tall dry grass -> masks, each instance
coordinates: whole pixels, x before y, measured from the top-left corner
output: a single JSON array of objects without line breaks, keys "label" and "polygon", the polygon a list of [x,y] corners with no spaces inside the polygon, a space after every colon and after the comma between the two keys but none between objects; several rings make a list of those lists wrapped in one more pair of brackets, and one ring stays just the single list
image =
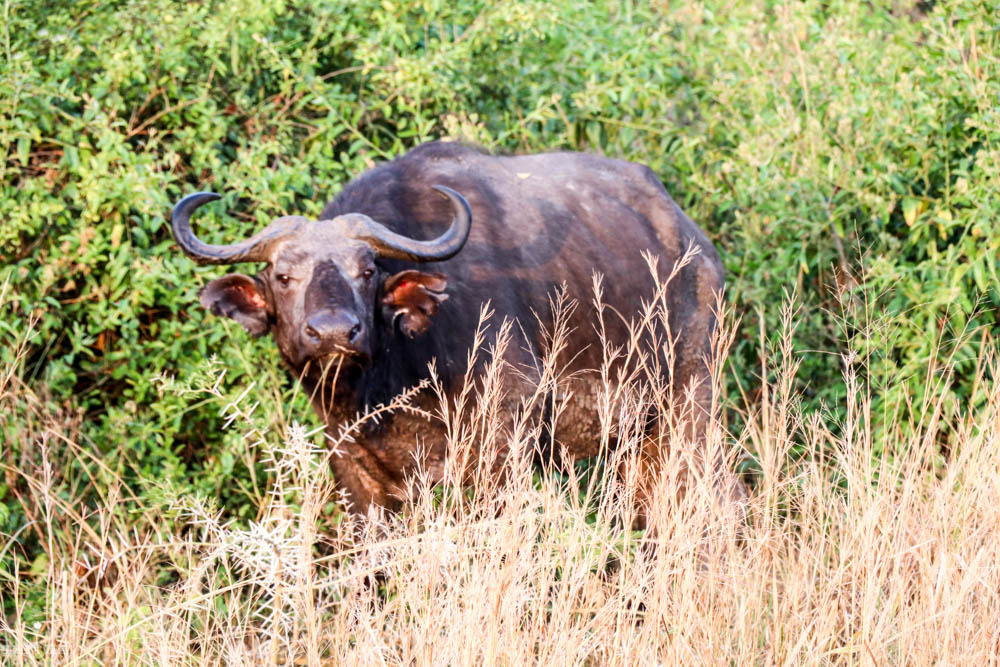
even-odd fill
[{"label": "tall dry grass", "polygon": [[[636,456],[651,408],[670,422],[668,388],[651,372],[669,340],[662,297],[667,278],[634,319],[632,341],[606,341],[607,361],[599,376],[606,451],[593,466],[539,474],[528,464],[537,433],[532,404],[560,394],[559,352],[572,332],[556,326],[538,369],[538,391],[515,416],[500,413],[504,389],[503,349],[515,337],[510,323],[495,324],[500,336],[487,345],[488,316],[475,353],[491,358],[486,375],[469,381],[467,393],[443,400],[437,417],[449,423],[454,455],[443,489],[413,480],[414,500],[400,514],[329,520],[324,509],[334,493],[326,460],[357,425],[346,425],[330,442],[292,422],[278,439],[255,433],[274,480],[257,520],[244,527],[228,520],[206,500],[164,491],[162,505],[137,508],[131,492],[106,469],[111,492],[99,507],[79,507],[59,485],[57,461],[89,455],[61,427],[65,419],[45,412],[12,368],[0,378],[5,410],[16,397],[34,421],[24,435],[31,452],[17,472],[31,480],[26,498],[49,558],[44,573],[47,616],[30,625],[17,612],[5,619],[1,632],[7,661],[16,664],[610,664],[983,664],[996,660],[1000,645],[1000,390],[990,382],[1000,371],[1000,358],[993,349],[980,360],[978,374],[983,403],[949,426],[951,451],[943,459],[935,431],[920,429],[904,413],[875,428],[863,357],[844,355],[845,419],[803,411],[796,395],[795,308],[784,308],[784,333],[777,348],[761,343],[763,386],[738,402],[745,426],[733,434],[714,422],[708,444],[730,460],[750,452],[761,466],[746,506],[736,507],[720,498],[720,480],[699,468],[700,455],[674,430],[649,517],[653,531],[633,532]],[[482,465],[471,488],[462,489],[467,463],[501,451],[509,451],[503,484]],[[24,580],[16,574],[2,585],[2,594],[15,610],[24,607]],[[252,395],[222,407],[236,427],[249,421]],[[719,395],[728,333],[721,332],[714,392]],[[933,394],[910,410],[938,412]],[[406,409],[412,396],[405,395],[378,412]],[[562,313],[573,306],[557,296],[552,307]],[[949,371],[943,361],[929,383]]]}]

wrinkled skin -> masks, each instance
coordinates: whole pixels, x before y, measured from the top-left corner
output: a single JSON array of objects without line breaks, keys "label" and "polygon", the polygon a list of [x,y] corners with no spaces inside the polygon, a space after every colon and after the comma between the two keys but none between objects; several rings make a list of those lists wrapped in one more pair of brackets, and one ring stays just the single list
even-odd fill
[{"label": "wrinkled skin", "polygon": [[[668,297],[670,330],[680,333],[673,367],[665,371],[676,388],[694,382],[701,416],[688,421],[689,436],[698,443],[711,408],[706,361],[716,320],[713,309],[725,283],[721,260],[707,237],[676,205],[652,171],[643,166],[588,154],[560,153],[499,158],[467,146],[431,142],[360,176],[327,205],[318,222],[298,221],[293,231],[268,247],[265,268],[254,277],[235,273],[213,281],[201,291],[201,303],[217,314],[231,317],[255,336],[272,334],[291,373],[301,379],[330,430],[366,406],[383,402],[426,377],[433,358],[447,391],[457,391],[483,302],[489,300],[499,316],[517,318],[523,333],[509,349],[507,361],[521,370],[532,368],[543,347],[543,328],[551,328],[550,298],[561,283],[580,304],[570,318],[574,331],[563,357],[576,374],[568,389],[573,392],[554,438],[574,458],[596,455],[599,427],[595,407],[597,380],[593,372],[603,361],[591,307],[593,272],[603,273],[604,301],[625,316],[637,312],[653,287],[641,251],[659,255],[661,269],[669,270],[692,243],[701,251],[673,280]],[[365,433],[333,459],[335,478],[355,511],[364,512],[372,505],[393,508],[404,498],[404,480],[421,466],[433,481],[441,476],[447,447],[442,424],[400,412]],[[451,187],[466,199],[471,210],[471,232],[463,249],[448,260],[426,263],[380,258],[368,243],[351,235],[360,213],[409,238],[428,239],[440,234],[455,213],[453,203],[431,190],[434,183]],[[535,388],[529,377],[509,377],[508,400],[513,403]],[[610,317],[611,337],[624,335],[624,327]],[[659,453],[652,450],[646,460],[655,461]],[[731,496],[743,493],[737,482]],[[418,397],[428,408],[431,397]]]}]

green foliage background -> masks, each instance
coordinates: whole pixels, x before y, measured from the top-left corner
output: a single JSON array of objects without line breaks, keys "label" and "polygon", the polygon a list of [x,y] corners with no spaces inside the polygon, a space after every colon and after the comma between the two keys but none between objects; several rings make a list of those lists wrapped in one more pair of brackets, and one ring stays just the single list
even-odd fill
[{"label": "green foliage background", "polygon": [[[883,413],[923,396],[938,342],[956,355],[958,373],[943,385],[953,414],[978,400],[969,381],[983,337],[958,335],[976,327],[995,333],[1000,292],[998,10],[991,2],[896,3],[824,2],[626,2],[422,0],[171,2],[166,0],[51,2],[4,1],[0,68],[0,259],[8,289],[0,320],[0,364],[11,368],[14,343],[37,317],[27,356],[15,369],[32,394],[15,397],[0,427],[7,467],[0,495],[0,531],[13,535],[29,521],[19,493],[27,483],[17,473],[38,456],[22,446],[39,432],[38,405],[73,427],[70,436],[141,490],[163,483],[215,497],[235,516],[252,518],[264,476],[251,440],[223,429],[218,402],[163,388],[162,373],[192,386],[225,365],[224,391],[241,392],[252,381],[261,392],[260,427],[291,412],[300,420],[314,419],[281,371],[273,345],[249,340],[236,325],[210,317],[197,306],[197,288],[221,270],[197,267],[177,251],[168,233],[168,210],[184,193],[203,188],[225,193],[225,201],[198,214],[201,234],[218,242],[247,234],[282,212],[316,214],[345,181],[421,142],[449,135],[503,151],[582,150],[648,163],[715,242],[727,263],[730,299],[744,316],[733,356],[734,375],[750,391],[757,382],[756,332],[777,329],[777,303],[794,291],[802,305],[798,322],[805,400],[834,407],[844,391],[838,354],[849,344],[872,353],[872,377]],[[13,558],[33,554],[29,546],[7,552],[2,568],[11,573]],[[66,478],[79,474],[80,459],[66,460]]]}]

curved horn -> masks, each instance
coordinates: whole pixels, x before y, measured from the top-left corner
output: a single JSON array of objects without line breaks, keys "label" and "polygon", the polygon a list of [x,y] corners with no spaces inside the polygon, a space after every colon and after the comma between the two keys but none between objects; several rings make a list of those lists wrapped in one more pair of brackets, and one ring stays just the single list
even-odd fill
[{"label": "curved horn", "polygon": [[449,229],[436,239],[425,241],[416,240],[393,232],[379,223],[372,221],[369,225],[369,235],[363,239],[370,243],[380,257],[395,259],[403,259],[421,262],[440,261],[451,258],[462,249],[468,238],[471,227],[471,210],[468,203],[462,195],[449,187],[434,184],[434,188],[450,199],[455,210],[455,216]]},{"label": "curved horn", "polygon": [[267,261],[266,253],[271,243],[289,234],[306,219],[296,216],[288,216],[277,219],[260,232],[242,242],[226,245],[215,245],[202,242],[192,231],[190,218],[195,209],[206,203],[220,199],[220,195],[210,192],[198,192],[185,197],[173,207],[171,222],[173,236],[184,252],[198,262],[204,264],[228,264],[242,262]]}]

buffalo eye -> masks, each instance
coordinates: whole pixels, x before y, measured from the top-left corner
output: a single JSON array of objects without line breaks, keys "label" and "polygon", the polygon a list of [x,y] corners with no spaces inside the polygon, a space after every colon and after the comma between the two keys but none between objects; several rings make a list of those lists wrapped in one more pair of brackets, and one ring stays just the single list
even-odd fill
[{"label": "buffalo eye", "polygon": [[275,278],[278,283],[283,287],[287,287],[290,281],[290,277],[286,274],[276,274]]},{"label": "buffalo eye", "polygon": [[370,280],[374,274],[374,269],[369,268],[362,271],[361,277],[366,281]]}]

